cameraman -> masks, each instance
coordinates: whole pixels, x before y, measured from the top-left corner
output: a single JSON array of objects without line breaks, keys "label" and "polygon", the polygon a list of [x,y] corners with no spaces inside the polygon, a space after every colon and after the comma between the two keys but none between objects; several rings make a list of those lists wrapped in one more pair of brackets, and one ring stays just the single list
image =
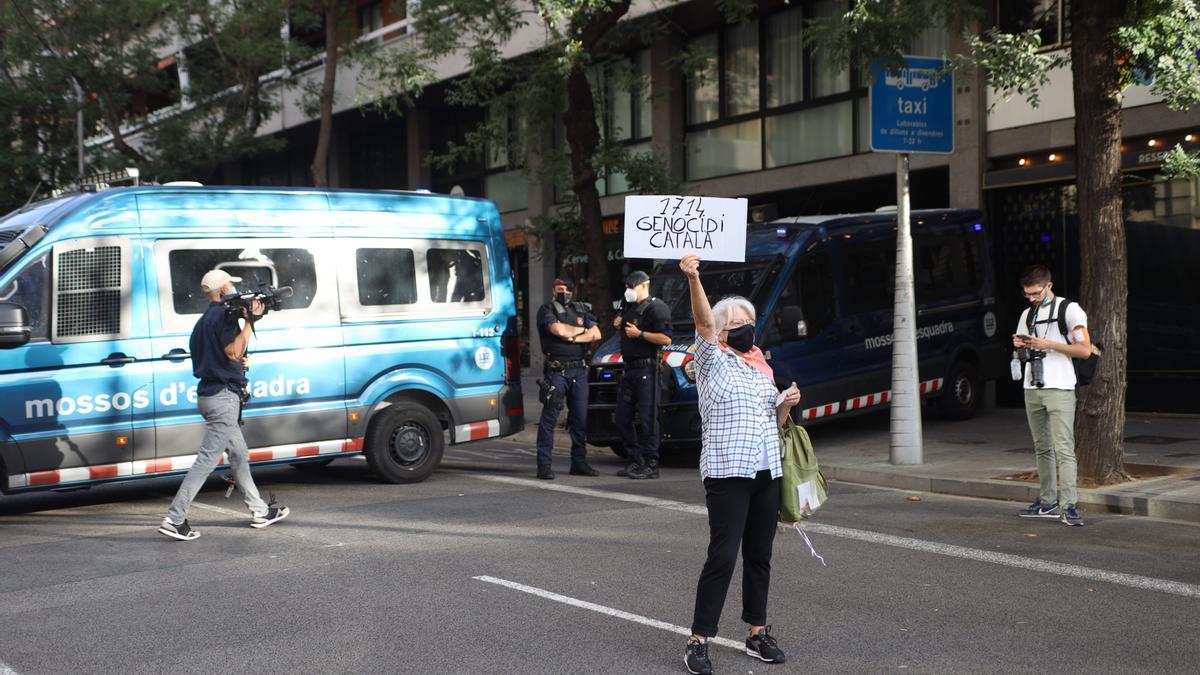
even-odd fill
[{"label": "cameraman", "polygon": [[205,420],[205,433],[195,461],[186,475],[158,531],[167,536],[186,541],[199,537],[200,533],[189,525],[186,517],[191,503],[221,458],[222,452],[226,453],[245,503],[252,513],[251,527],[262,528],[289,516],[287,506],[270,506],[262,500],[252,478],[248,464],[248,450],[239,424],[243,390],[247,385],[244,362],[254,320],[262,316],[264,308],[260,301],[254,300],[249,310],[243,309],[240,328],[238,318],[229,318],[222,298],[235,293],[234,282],[242,281],[222,270],[211,270],[202,277],[201,289],[209,298],[210,304],[193,329],[189,344],[194,374],[200,381],[197,389],[199,409]]},{"label": "cameraman", "polygon": [[[1040,497],[1030,506],[1019,510],[1019,517],[1056,519],[1068,525],[1083,526],[1083,521],[1076,509],[1076,463],[1073,428],[1076,406],[1075,388],[1077,383],[1072,358],[1085,358],[1092,353],[1086,314],[1078,303],[1056,297],[1052,291],[1051,272],[1041,264],[1027,267],[1020,279],[1024,296],[1031,305],[1021,315],[1012,344],[1020,350],[1024,367],[1024,394],[1027,417],[1033,438],[1040,486]],[[1042,360],[1043,382],[1035,382],[1033,376],[1035,359]],[[1070,336],[1063,335],[1059,326],[1059,312],[1064,309]]]}]

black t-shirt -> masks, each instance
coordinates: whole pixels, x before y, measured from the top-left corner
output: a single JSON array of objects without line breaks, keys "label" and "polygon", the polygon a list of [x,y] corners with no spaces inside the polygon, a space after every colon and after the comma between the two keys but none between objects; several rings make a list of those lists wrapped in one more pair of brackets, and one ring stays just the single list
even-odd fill
[{"label": "black t-shirt", "polygon": [[223,303],[213,301],[195,325],[189,342],[193,366],[193,375],[201,380],[196,391],[199,396],[212,396],[227,388],[237,394],[246,383],[245,374],[241,363],[230,360],[224,351],[225,347],[233,342],[240,330],[236,320],[227,320]]},{"label": "black t-shirt", "polygon": [[627,362],[632,359],[650,357],[659,353],[660,346],[647,341],[640,337],[627,337],[625,330],[626,325],[635,324],[645,332],[662,333],[670,337],[672,333],[669,309],[666,304],[657,298],[649,297],[640,304],[626,303],[620,312],[623,320],[620,329],[622,359]]},{"label": "black t-shirt", "polygon": [[544,304],[539,308],[536,320],[541,339],[542,350],[548,356],[575,359],[583,358],[586,354],[587,345],[583,343],[571,343],[551,333],[549,328],[552,323],[560,322],[575,327],[589,329],[596,325],[594,316],[580,303],[570,302],[562,306],[563,310],[561,314],[556,313],[555,303],[551,301]]}]

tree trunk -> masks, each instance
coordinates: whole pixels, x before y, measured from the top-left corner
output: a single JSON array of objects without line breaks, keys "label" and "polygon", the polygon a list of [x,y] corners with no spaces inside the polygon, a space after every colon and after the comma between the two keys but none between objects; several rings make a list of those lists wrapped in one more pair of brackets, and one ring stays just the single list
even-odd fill
[{"label": "tree trunk", "polygon": [[578,201],[588,261],[587,291],[586,298],[591,302],[600,327],[608,327],[613,313],[607,263],[607,253],[604,248],[601,219],[600,197],[596,186],[597,174],[592,162],[601,140],[596,120],[594,99],[583,64],[579,64],[571,71],[567,81],[567,109],[564,115],[575,197]]},{"label": "tree trunk", "polygon": [[1127,254],[1121,190],[1120,149],[1122,134],[1119,52],[1113,34],[1124,12],[1125,3],[1117,0],[1096,0],[1071,3],[1072,42],[1071,51],[1074,88],[1077,189],[1082,284],[1080,302],[1087,313],[1092,342],[1103,342],[1104,351],[1096,377],[1090,386],[1080,388],[1075,430],[1079,474],[1103,484],[1128,480],[1123,463],[1126,385],[1127,335]]},{"label": "tree trunk", "polygon": [[325,26],[325,45],[324,78],[320,98],[320,119],[317,144],[312,163],[310,167],[315,187],[323,188],[328,187],[327,167],[332,128],[332,109],[336,80],[337,58],[337,23],[339,4],[334,0],[329,0],[322,4]]}]

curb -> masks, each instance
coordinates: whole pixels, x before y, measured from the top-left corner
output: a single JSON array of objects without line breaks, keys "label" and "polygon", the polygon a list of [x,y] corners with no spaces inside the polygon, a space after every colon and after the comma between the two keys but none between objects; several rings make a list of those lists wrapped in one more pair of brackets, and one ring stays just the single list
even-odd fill
[{"label": "curb", "polygon": [[[1006,481],[987,479],[969,479],[897,473],[855,466],[840,466],[832,464],[823,464],[820,468],[828,479],[871,486],[970,497],[1012,501],[1020,503],[1031,502],[1038,497],[1038,486]],[[1077,506],[1083,512],[1115,513],[1200,523],[1200,504],[1177,500],[1152,492],[1155,481],[1145,481],[1137,485],[1126,484],[1114,486],[1108,489],[1080,489]],[[1200,479],[1200,471],[1195,476]]]}]

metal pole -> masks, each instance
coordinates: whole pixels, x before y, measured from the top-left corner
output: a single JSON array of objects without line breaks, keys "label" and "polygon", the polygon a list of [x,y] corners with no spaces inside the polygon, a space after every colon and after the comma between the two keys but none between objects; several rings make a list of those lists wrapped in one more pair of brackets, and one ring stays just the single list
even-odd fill
[{"label": "metal pole", "polygon": [[73,78],[71,80],[75,90],[77,103],[77,166],[79,182],[82,184],[85,174],[84,135],[84,114],[83,110],[84,102],[84,94],[77,80]]},{"label": "metal pole", "polygon": [[891,442],[890,463],[904,465],[919,464],[923,462],[922,432],[916,333],[909,190],[909,154],[897,153],[897,242],[896,247],[893,360],[890,420]]}]

